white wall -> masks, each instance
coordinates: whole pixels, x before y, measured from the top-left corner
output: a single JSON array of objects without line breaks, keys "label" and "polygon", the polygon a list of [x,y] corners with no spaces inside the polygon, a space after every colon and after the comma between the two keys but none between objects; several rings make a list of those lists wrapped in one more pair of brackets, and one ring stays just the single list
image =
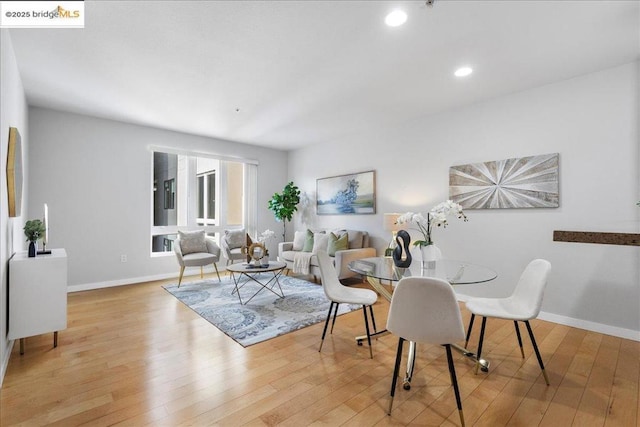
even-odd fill
[{"label": "white wall", "polygon": [[[24,213],[27,208],[28,193],[26,189],[27,181],[28,161],[25,157],[29,141],[27,128],[28,118],[27,104],[12,45],[8,30],[1,28],[0,33],[0,167],[0,302],[0,383],[1,385],[11,349],[10,342],[6,339],[7,333],[7,320],[8,260],[15,251],[24,249],[24,235],[22,231]],[[9,127],[15,127],[20,131],[23,150],[23,163],[25,183],[23,192],[22,217],[8,218],[6,169],[7,161]]]},{"label": "white wall", "polygon": [[[147,147],[155,145],[258,160],[258,230],[275,229],[279,226],[267,208],[268,199],[286,184],[287,164],[286,152],[156,129],[39,108],[30,108],[30,201],[29,218],[41,218],[43,202],[49,205],[50,247],[64,247],[68,254],[69,290],[87,289],[95,287],[122,284],[162,277],[177,276],[178,265],[173,254],[162,257],[150,257],[150,242],[152,174],[152,154]],[[120,254],[127,254],[128,262],[120,263]]]},{"label": "white wall", "polygon": [[[382,228],[384,212],[426,211],[439,202],[448,198],[448,168],[454,165],[558,152],[560,156],[560,208],[553,209],[469,210],[467,224],[453,218],[448,229],[437,229],[433,237],[448,258],[461,259],[493,267],[499,274],[498,279],[487,284],[456,289],[460,294],[498,296],[509,295],[525,265],[537,256],[551,261],[553,270],[543,306],[543,317],[563,323],[640,340],[640,259],[638,247],[552,242],[553,230],[639,232],[640,209],[635,205],[640,193],[638,128],[639,76],[637,62],[452,111],[413,120],[380,132],[353,136],[290,152],[289,176],[310,199],[309,205],[296,216],[296,227],[332,228],[336,227],[361,228],[372,233],[380,254],[390,237]],[[377,176],[377,215],[315,216],[315,179],[329,176],[375,169]]]}]

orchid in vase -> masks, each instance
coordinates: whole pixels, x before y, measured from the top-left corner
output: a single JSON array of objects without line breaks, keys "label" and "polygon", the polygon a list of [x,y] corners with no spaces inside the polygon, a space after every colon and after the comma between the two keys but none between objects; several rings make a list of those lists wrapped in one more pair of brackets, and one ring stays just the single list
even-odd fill
[{"label": "orchid in vase", "polygon": [[450,200],[448,200],[438,204],[428,212],[426,218],[420,213],[408,212],[398,217],[396,221],[398,224],[409,223],[415,224],[418,227],[413,229],[420,231],[424,239],[414,241],[413,246],[423,247],[433,245],[432,232],[434,226],[446,228],[447,224],[447,217],[454,215],[458,218],[466,222],[468,220],[461,205]]},{"label": "orchid in vase", "polygon": [[266,229],[265,231],[261,233],[258,237],[258,242],[263,244],[265,248],[265,251],[264,256],[268,257],[269,255],[267,247],[266,249],[266,244],[268,240],[269,240],[275,236],[275,232],[269,229]]}]

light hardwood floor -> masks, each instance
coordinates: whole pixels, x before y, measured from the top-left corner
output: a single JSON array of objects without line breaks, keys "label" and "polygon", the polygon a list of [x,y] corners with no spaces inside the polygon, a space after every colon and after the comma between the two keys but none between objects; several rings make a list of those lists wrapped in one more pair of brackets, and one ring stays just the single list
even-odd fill
[{"label": "light hardwood floor", "polygon": [[[322,323],[244,349],[161,288],[163,281],[68,294],[68,329],[60,332],[58,348],[52,348],[52,333],[27,339],[23,357],[15,343],[0,396],[0,426],[24,425],[95,426],[118,425],[132,426],[269,425],[459,425],[444,350],[438,346],[419,346],[412,389],[407,391],[398,388],[392,416],[385,415],[397,341],[392,335],[381,338],[373,343],[374,358],[370,360],[367,346],[357,347],[353,337],[364,332],[361,310],[340,316],[321,353],[317,351],[322,329]],[[522,360],[511,321],[488,321],[483,354],[491,361],[490,373],[473,374],[473,363],[458,354],[455,359],[467,426],[638,426],[639,420],[640,343],[537,320],[531,322],[552,384],[546,387],[528,338],[524,337],[526,358]],[[388,304],[380,299],[374,308],[379,327],[385,324]],[[470,315],[462,308],[465,324]]]}]

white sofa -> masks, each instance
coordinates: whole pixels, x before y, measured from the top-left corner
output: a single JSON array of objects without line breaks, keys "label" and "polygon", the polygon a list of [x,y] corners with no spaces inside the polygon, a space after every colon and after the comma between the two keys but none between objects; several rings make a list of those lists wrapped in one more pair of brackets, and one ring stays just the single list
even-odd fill
[{"label": "white sofa", "polygon": [[[370,246],[368,232],[356,230],[335,230],[331,231],[319,232],[326,234],[332,233],[339,237],[346,233],[348,240],[348,249],[336,250],[334,256],[331,257],[338,273],[340,280],[356,276],[357,274],[348,269],[348,264],[352,261],[364,258],[376,256],[376,249]],[[300,243],[300,233],[306,233],[297,231],[294,241],[278,243],[278,259],[287,264],[287,269],[294,272],[294,260],[296,252],[303,252]],[[312,254],[309,264],[309,274],[313,274],[315,280],[320,275],[319,264],[316,256]],[[314,253],[321,249],[327,251],[326,247],[316,248],[310,252]]]}]

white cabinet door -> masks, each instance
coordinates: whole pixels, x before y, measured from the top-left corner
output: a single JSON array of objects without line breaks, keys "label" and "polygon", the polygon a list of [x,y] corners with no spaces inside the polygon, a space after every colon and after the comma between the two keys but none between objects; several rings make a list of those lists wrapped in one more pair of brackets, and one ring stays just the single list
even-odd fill
[{"label": "white cabinet door", "polygon": [[9,313],[8,338],[12,340],[65,329],[67,325],[67,257],[65,249],[53,249],[51,255],[39,255],[35,257],[29,258],[26,252],[18,252],[10,259],[9,268]]}]

